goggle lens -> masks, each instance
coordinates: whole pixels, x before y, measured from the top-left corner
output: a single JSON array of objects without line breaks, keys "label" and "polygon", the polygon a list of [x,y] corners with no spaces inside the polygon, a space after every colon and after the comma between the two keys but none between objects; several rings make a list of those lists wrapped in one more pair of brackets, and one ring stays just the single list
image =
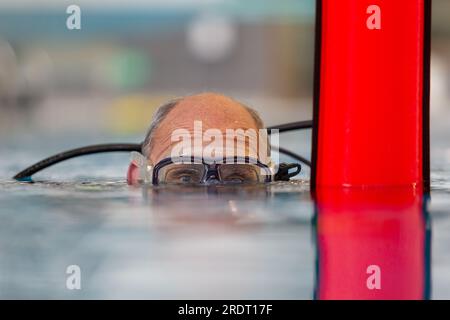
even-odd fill
[{"label": "goggle lens", "polygon": [[261,177],[260,170],[261,172],[261,168],[255,165],[249,164],[223,164],[225,165],[220,165],[218,169],[221,180],[226,183],[256,183],[265,181],[265,177]]},{"label": "goggle lens", "polygon": [[158,182],[165,184],[200,184],[205,173],[205,166],[202,164],[170,164],[163,167],[159,170],[158,177]]}]

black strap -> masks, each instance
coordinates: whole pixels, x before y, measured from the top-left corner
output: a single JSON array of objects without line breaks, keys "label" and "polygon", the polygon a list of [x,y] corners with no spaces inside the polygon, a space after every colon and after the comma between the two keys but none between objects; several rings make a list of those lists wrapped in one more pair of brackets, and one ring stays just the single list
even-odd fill
[{"label": "black strap", "polygon": [[[301,172],[301,165],[297,163],[280,163],[278,171],[275,176],[275,181],[289,181],[290,179],[291,178],[295,176]],[[296,170],[292,172],[290,172],[290,170],[295,168]]]}]

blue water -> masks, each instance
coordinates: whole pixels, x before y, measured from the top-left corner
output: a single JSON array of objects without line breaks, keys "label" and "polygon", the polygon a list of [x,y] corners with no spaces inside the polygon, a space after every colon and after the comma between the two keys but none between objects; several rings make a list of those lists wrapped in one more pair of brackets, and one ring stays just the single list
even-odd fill
[{"label": "blue water", "polygon": [[[0,150],[0,298],[61,298],[65,299],[106,298],[272,299],[313,299],[319,287],[317,258],[323,248],[318,248],[315,204],[310,195],[307,172],[294,182],[236,189],[159,189],[128,187],[124,179],[129,156],[121,154],[91,156],[63,163],[36,176],[37,183],[31,184],[12,182],[9,178],[20,169],[52,153],[82,144],[70,144],[66,138],[44,147],[32,138],[20,144],[4,143]],[[427,212],[429,224],[420,227],[431,234],[431,239],[424,244],[424,260],[419,263],[430,267],[412,282],[425,283],[432,299],[450,299],[450,161],[445,144],[435,146],[432,152],[433,163],[431,200]],[[66,286],[66,267],[77,264],[81,270],[81,290],[68,290]],[[430,244],[429,257],[425,258],[425,246]],[[420,264],[399,268],[419,268]]]}]

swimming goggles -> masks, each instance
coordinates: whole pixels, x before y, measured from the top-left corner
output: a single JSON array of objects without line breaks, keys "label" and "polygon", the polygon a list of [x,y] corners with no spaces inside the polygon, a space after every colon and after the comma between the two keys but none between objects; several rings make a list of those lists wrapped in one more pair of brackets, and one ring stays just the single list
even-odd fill
[{"label": "swimming goggles", "polygon": [[[300,172],[302,167],[298,164],[282,164],[277,168],[271,163],[267,165],[254,158],[246,157],[238,157],[224,158],[219,160],[215,159],[208,159],[191,156],[183,156],[175,158],[167,158],[162,160],[152,167],[143,155],[137,152],[132,152],[131,157],[132,162],[140,169],[140,181],[146,184],[159,185],[169,184],[172,185],[199,185],[222,184],[245,184],[266,183],[278,180],[282,180],[286,181]],[[296,168],[296,172],[289,172],[289,170]]]}]

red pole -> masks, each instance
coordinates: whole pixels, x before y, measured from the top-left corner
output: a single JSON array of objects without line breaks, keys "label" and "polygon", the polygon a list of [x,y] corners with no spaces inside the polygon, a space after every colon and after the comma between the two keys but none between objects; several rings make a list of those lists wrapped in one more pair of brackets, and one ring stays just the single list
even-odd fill
[{"label": "red pole", "polygon": [[431,0],[317,0],[317,28],[314,114],[312,188],[323,186],[416,186],[429,189],[429,85]]}]

